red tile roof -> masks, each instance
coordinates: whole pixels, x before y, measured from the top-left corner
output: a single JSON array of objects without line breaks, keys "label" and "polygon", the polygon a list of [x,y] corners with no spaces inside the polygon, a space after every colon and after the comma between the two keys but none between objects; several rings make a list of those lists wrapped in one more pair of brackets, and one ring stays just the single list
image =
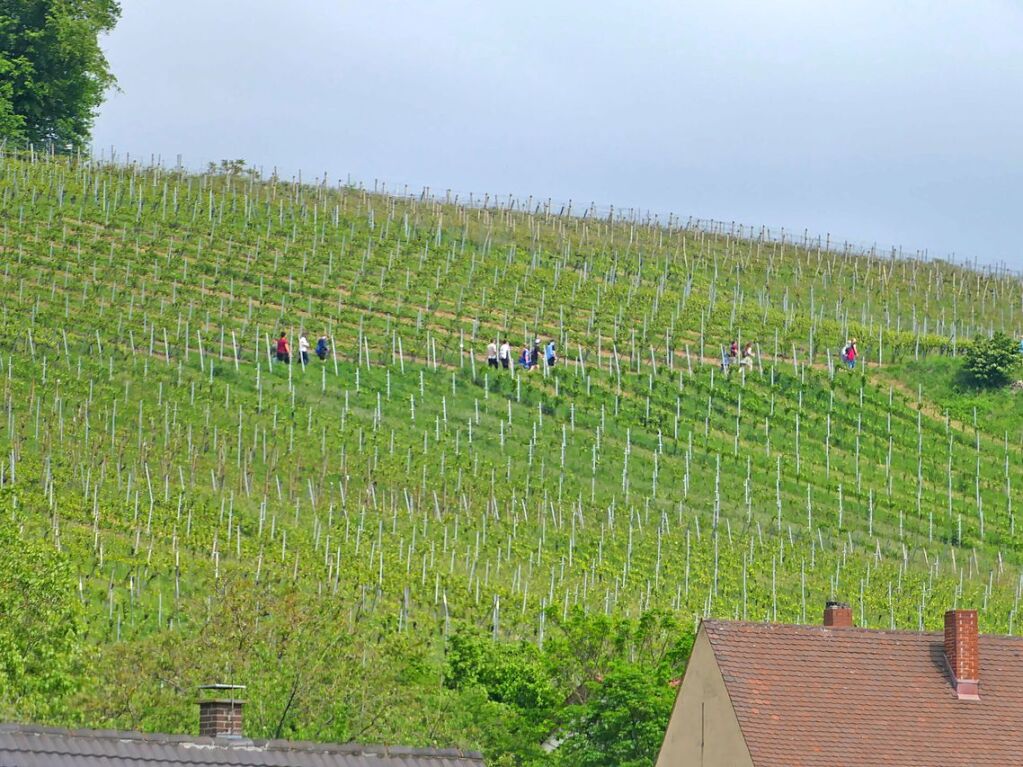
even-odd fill
[{"label": "red tile roof", "polygon": [[897,767],[941,765],[945,767],[1010,767],[1023,764],[1023,637],[979,636],[980,669],[980,701],[957,700],[944,656],[943,634],[718,621],[703,622],[755,767]]}]

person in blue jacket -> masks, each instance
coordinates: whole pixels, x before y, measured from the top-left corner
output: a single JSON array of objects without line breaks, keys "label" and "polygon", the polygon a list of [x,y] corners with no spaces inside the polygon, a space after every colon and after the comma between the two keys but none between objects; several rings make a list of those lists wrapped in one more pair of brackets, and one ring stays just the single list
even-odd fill
[{"label": "person in blue jacket", "polygon": [[518,362],[523,369],[528,370],[532,368],[530,352],[528,346],[524,346],[520,355]]},{"label": "person in blue jacket", "polygon": [[557,359],[555,343],[553,339],[546,345],[545,354],[548,367],[553,367],[556,363]]}]

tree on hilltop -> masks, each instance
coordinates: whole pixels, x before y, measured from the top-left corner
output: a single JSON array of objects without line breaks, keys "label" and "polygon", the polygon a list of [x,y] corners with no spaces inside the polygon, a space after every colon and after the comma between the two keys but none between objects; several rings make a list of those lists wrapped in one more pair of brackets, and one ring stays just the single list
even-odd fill
[{"label": "tree on hilltop", "polygon": [[113,28],[120,14],[118,0],[0,0],[0,138],[17,143],[55,144],[61,147],[79,147],[88,140],[96,110],[106,91],[116,83],[98,40],[100,34]]}]

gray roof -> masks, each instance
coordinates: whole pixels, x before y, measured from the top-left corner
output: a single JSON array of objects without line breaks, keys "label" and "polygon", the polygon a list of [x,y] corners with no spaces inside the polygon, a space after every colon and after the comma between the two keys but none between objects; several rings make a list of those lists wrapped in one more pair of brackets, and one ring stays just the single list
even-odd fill
[{"label": "gray roof", "polygon": [[218,767],[222,765],[233,767],[483,767],[484,761],[479,753],[465,753],[452,749],[425,749],[347,744],[322,744],[281,740],[257,741],[244,738],[215,738],[114,731],[57,729],[15,724],[0,724],[0,767],[170,767]]}]

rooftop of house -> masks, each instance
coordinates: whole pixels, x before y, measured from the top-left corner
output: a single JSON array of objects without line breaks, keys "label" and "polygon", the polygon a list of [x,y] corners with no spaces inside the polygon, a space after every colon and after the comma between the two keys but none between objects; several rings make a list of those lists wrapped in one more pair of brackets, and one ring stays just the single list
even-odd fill
[{"label": "rooftop of house", "polygon": [[701,625],[711,645],[753,762],[758,767],[813,767],[840,764],[850,767],[889,765],[1005,766],[1023,763],[1023,637],[978,635],[974,611],[949,611],[944,633],[860,629],[851,625],[851,610],[847,622],[821,626],[787,625],[707,620]]},{"label": "rooftop of house", "polygon": [[225,737],[189,736],[113,731],[58,729],[16,724],[0,724],[0,765],[7,767],[126,767],[144,764],[148,767],[210,767],[224,765],[235,767],[483,767],[484,762],[479,754],[446,749],[428,749],[346,744],[327,744],[274,740],[252,740],[242,737]]}]

